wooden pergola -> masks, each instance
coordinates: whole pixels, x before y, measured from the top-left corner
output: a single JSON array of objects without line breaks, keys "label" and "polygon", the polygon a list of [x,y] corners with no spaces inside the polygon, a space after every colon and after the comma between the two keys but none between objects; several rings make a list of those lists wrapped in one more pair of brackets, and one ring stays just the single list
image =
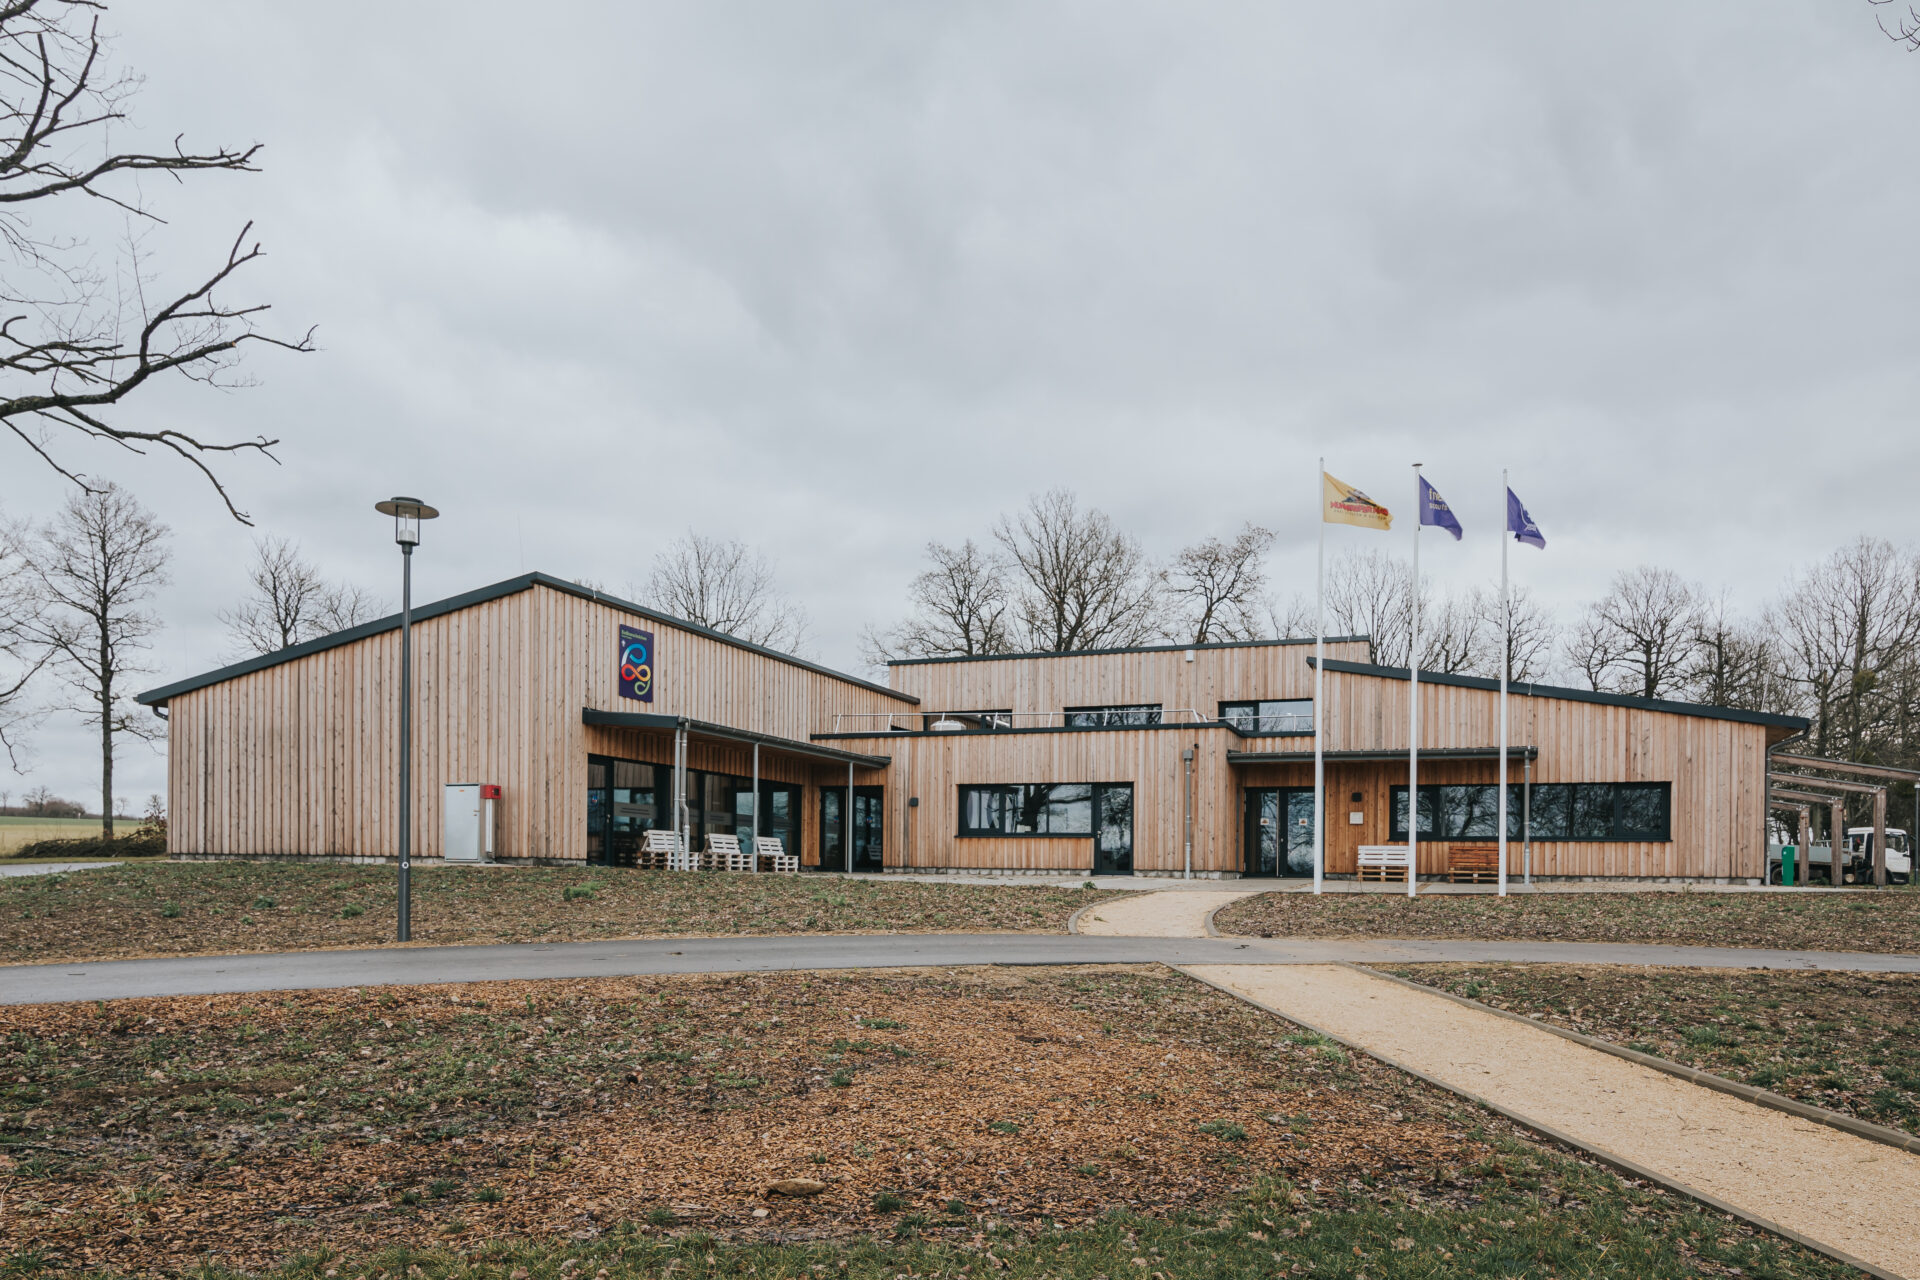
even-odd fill
[{"label": "wooden pergola", "polygon": [[[1836,886],[1840,881],[1840,846],[1844,839],[1844,803],[1846,794],[1870,794],[1873,806],[1873,882],[1877,887],[1886,885],[1886,842],[1887,796],[1890,782],[1909,782],[1915,789],[1915,828],[1909,831],[1909,884],[1916,880],[1912,840],[1920,831],[1920,770],[1826,759],[1776,751],[1770,757],[1771,763],[1791,766],[1800,772],[1768,772],[1771,793],[1784,799],[1800,799],[1828,805],[1830,816],[1830,873]],[[1804,770],[1849,774],[1882,781],[1868,783],[1811,775]]]}]

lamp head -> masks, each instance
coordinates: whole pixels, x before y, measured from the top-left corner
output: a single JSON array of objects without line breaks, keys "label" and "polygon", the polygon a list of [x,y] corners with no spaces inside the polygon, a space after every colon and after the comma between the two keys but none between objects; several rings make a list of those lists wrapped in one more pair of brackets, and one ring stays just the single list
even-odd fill
[{"label": "lamp head", "polygon": [[393,516],[395,521],[395,542],[403,547],[410,548],[420,542],[420,522],[439,516],[439,511],[415,498],[397,496],[391,499],[376,503],[376,510],[383,514]]}]

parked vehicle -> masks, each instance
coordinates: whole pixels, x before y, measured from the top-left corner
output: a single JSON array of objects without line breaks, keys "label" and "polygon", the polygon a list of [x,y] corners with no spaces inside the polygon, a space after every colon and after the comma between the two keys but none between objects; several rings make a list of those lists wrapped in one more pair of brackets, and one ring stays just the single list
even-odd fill
[{"label": "parked vehicle", "polygon": [[[1842,843],[1841,875],[1837,883],[1871,883],[1873,870],[1872,827],[1848,828]],[[1887,878],[1889,883],[1907,883],[1911,874],[1912,856],[1908,832],[1890,826],[1887,830]],[[1831,870],[1831,847],[1825,843],[1812,845],[1796,858],[1796,883],[1818,880],[1835,883]],[[1774,884],[1782,883],[1782,843],[1769,844],[1767,882]]]}]

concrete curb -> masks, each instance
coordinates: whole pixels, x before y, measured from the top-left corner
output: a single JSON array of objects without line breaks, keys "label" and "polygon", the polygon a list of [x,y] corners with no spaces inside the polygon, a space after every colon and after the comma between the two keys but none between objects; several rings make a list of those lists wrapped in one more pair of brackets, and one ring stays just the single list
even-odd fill
[{"label": "concrete curb", "polygon": [[1221,903],[1206,914],[1203,922],[1204,936],[1211,938],[1218,938],[1225,937],[1216,929],[1215,918],[1220,911],[1242,899],[1236,899],[1232,901]]},{"label": "concrete curb", "polygon": [[1770,1109],[1835,1128],[1855,1136],[1920,1155],[1920,1138],[1768,1091],[1557,1026],[1352,962],[1338,961],[1338,966],[1446,999],[1460,1005],[1527,1025],[1604,1053]]},{"label": "concrete curb", "polygon": [[1091,903],[1075,911],[1069,918],[1065,931],[1070,935],[1076,935],[1080,934],[1079,923],[1081,917],[1090,911],[1105,904],[1113,899],[1109,899],[1099,902]]},{"label": "concrete curb", "polygon": [[1389,1056],[1365,1048],[1190,971],[1185,965],[1170,965],[1175,971],[1275,1016],[1306,1029],[1504,1117],[1566,1148],[1581,1152],[1636,1179],[1658,1184],[1716,1211],[1737,1218],[1761,1230],[1800,1245],[1881,1280],[1904,1280],[1908,1279],[1721,1200],[1705,1192],[1529,1118],[1487,1098],[1441,1080]]}]

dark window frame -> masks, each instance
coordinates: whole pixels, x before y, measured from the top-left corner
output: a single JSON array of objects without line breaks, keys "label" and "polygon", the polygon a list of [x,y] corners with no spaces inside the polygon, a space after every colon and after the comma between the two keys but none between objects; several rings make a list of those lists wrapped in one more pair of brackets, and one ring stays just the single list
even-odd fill
[{"label": "dark window frame", "polygon": [[[1251,736],[1304,736],[1313,734],[1313,699],[1282,699],[1266,698],[1223,700],[1218,703],[1220,720],[1234,725],[1244,734]],[[1281,716],[1276,713],[1270,717],[1259,709],[1264,705],[1293,705],[1307,707],[1303,728],[1299,726],[1302,718],[1296,715]],[[1286,728],[1268,727],[1269,718],[1277,722],[1283,719],[1291,726]]]},{"label": "dark window frame", "polygon": [[[1053,839],[1092,840],[1099,834],[1100,816],[1097,795],[1103,788],[1126,787],[1131,794],[1133,783],[1092,782],[957,784],[956,839]],[[1069,796],[1064,802],[1056,797],[1048,797],[1041,802],[1049,806],[1064,803],[1086,806],[1087,829],[1083,831],[1009,830],[1006,819],[1024,810],[1031,811],[1031,798],[1027,793],[1039,788],[1079,790],[1086,794]],[[999,793],[997,800],[1003,823],[999,826],[976,826],[969,824],[973,793]]]},{"label": "dark window frame", "polygon": [[[1149,704],[1118,704],[1069,707],[1063,708],[1063,726],[1069,728],[1129,728],[1158,726],[1164,723],[1164,705],[1159,703]],[[1076,721],[1076,717],[1099,717],[1090,721]]]},{"label": "dark window frame", "polygon": [[[1508,840],[1526,839],[1536,843],[1673,843],[1672,782],[1606,782],[1602,783],[1533,783],[1529,802],[1524,784],[1509,783]],[[1421,815],[1449,833],[1454,825],[1448,791],[1473,789],[1486,791],[1488,804],[1497,802],[1496,783],[1421,783]],[[1403,782],[1389,789],[1389,841],[1400,842],[1407,840],[1402,802],[1408,790]],[[1633,826],[1622,799],[1635,795],[1650,798],[1658,807],[1658,824],[1651,826]],[[1420,840],[1435,843],[1497,841],[1497,817],[1493,829],[1484,835],[1432,835],[1433,827],[1424,825]],[[1591,818],[1606,814],[1606,834],[1590,829],[1584,833],[1576,829],[1576,812]],[[1522,815],[1530,819],[1523,834]]]}]

